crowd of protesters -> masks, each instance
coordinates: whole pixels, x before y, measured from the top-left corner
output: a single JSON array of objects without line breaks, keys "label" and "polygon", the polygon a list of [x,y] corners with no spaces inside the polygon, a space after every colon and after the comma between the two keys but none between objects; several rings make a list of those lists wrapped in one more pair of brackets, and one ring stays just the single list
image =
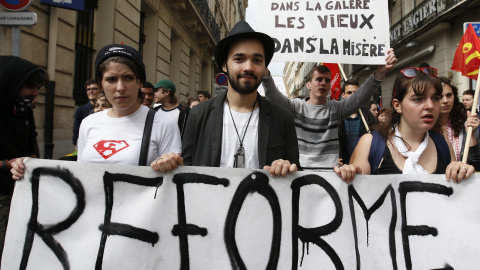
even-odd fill
[{"label": "crowd of protesters", "polygon": [[[138,51],[126,45],[112,44],[99,50],[95,63],[95,79],[87,81],[85,87],[90,101],[75,112],[73,143],[78,148],[78,161],[149,166],[156,171],[167,172],[183,165],[259,169],[267,169],[272,176],[284,176],[298,170],[333,171],[348,184],[358,174],[445,174],[447,179],[459,182],[471,175],[475,168],[480,169],[480,147],[477,142],[479,121],[475,110],[470,113],[473,93],[466,91],[463,96],[463,104],[459,101],[458,90],[448,78],[437,77],[437,71],[434,67],[405,68],[398,73],[392,92],[391,108],[381,108],[373,102],[364,108],[389,71],[393,69],[398,61],[392,49],[388,50],[385,61],[362,85],[356,80],[346,80],[342,88],[342,100],[328,100],[332,73],[323,65],[314,66],[306,78],[309,95],[302,99],[289,99],[278,91],[267,68],[274,54],[274,40],[268,35],[254,31],[245,21],[237,23],[230,33],[216,45],[214,54],[216,63],[228,77],[228,91],[211,98],[209,91],[200,91],[185,104],[179,103],[174,82],[164,79],[154,85],[146,80],[145,66]],[[44,71],[27,61],[16,58],[3,57],[0,72],[0,88],[2,92],[2,106],[1,125],[16,131],[15,125],[32,115],[27,103],[48,80]],[[10,197],[0,197],[0,209],[11,199],[14,180],[22,179],[24,172],[23,157],[33,157],[34,125],[20,133],[2,132],[2,142],[23,143],[16,149],[2,149],[2,180],[1,193]],[[0,211],[1,230],[4,232],[9,207]],[[467,164],[462,162],[464,144],[470,147]],[[126,141],[129,145],[118,152],[113,142]],[[466,141],[466,129],[471,126],[475,131],[471,141]],[[262,82],[267,97],[259,96],[257,89]],[[20,69],[15,78],[8,74],[14,67]],[[17,112],[14,119],[8,115],[13,111]],[[8,63],[12,69],[3,69]]]}]

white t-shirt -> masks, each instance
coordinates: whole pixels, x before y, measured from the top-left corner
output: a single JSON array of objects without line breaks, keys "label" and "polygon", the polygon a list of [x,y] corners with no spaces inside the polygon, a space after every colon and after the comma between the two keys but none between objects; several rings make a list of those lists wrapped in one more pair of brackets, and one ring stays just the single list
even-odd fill
[{"label": "white t-shirt", "polygon": [[[240,145],[240,142],[232,120],[232,116],[234,120],[239,136],[243,139],[244,132],[251,114],[251,112],[245,113],[241,113],[231,110],[232,115],[230,114],[229,106],[225,103],[224,104],[222,140],[222,150],[221,154],[220,167],[234,168],[234,157]],[[254,169],[259,169],[258,146],[258,131],[259,109],[258,107],[254,111],[247,129],[243,143],[245,158],[245,168]]]},{"label": "white t-shirt", "polygon": [[162,105],[162,107],[160,107],[160,111],[161,110],[169,115],[176,122],[178,122],[179,117],[180,113],[180,105],[178,105],[178,106],[172,109],[168,110],[165,110]]},{"label": "white t-shirt", "polygon": [[[84,119],[80,127],[78,143],[78,161],[85,162],[118,164],[131,165],[138,165],[143,134],[146,118],[149,109],[145,106],[140,106],[139,110],[128,116],[117,118],[112,118],[108,116],[108,110],[96,113],[89,116]],[[177,153],[181,153],[181,139],[177,123],[163,111],[158,111],[155,115],[153,124],[148,153],[147,165],[163,154],[171,152]]]}]

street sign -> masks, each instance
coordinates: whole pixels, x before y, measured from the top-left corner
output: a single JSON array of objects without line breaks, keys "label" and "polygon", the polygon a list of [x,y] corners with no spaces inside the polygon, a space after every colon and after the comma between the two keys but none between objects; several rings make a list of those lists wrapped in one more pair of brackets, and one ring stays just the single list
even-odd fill
[{"label": "street sign", "polygon": [[17,11],[15,12],[21,11],[27,9],[30,5],[32,1],[33,0],[0,0],[0,6],[1,6],[7,10],[10,11]]},{"label": "street sign", "polygon": [[464,32],[465,32],[469,24],[472,24],[472,26],[474,29],[478,37],[479,36],[480,38],[480,22],[466,22],[465,24],[464,22],[463,28]]},{"label": "street sign", "polygon": [[41,0],[41,4],[49,5],[54,6],[61,8],[69,9],[79,11],[83,11],[84,9],[84,0]]},{"label": "street sign", "polygon": [[222,86],[226,85],[228,81],[227,76],[223,73],[219,73],[218,75],[217,73],[215,80],[218,85]]},{"label": "street sign", "polygon": [[37,22],[37,14],[33,12],[0,12],[0,25],[22,26],[31,26],[36,24]]}]

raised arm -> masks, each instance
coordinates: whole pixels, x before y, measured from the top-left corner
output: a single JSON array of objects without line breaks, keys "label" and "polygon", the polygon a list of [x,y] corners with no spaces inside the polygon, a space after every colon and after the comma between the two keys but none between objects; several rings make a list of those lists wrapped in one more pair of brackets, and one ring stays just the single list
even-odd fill
[{"label": "raised arm", "polygon": [[291,101],[278,90],[270,73],[268,69],[268,67],[265,71],[264,76],[262,82],[267,100],[271,101],[285,108],[289,111],[292,112],[294,111],[294,107]]},{"label": "raised arm", "polygon": [[399,61],[396,57],[392,48],[391,48],[387,51],[387,55],[385,59],[385,65],[380,65],[375,72],[374,75],[377,80],[382,81],[385,77],[387,73],[395,67],[395,64]]},{"label": "raised arm", "polygon": [[380,85],[382,81],[390,70],[393,69],[398,60],[396,58],[393,49],[389,49],[385,58],[386,64],[379,66],[375,72],[368,78],[366,82],[362,84],[358,90],[349,98],[341,101],[339,105],[339,113],[342,120],[349,116],[360,108],[364,104],[368,102],[375,91]]}]

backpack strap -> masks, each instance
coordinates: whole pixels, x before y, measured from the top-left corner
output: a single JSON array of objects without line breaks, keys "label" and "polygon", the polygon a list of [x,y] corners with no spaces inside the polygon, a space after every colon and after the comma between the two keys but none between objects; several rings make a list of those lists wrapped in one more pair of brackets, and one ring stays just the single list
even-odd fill
[{"label": "backpack strap", "polygon": [[451,161],[450,150],[444,136],[437,132],[432,130],[429,130],[429,135],[435,143],[437,151],[439,151],[446,165],[450,164]]},{"label": "backpack strap", "polygon": [[152,109],[149,109],[146,119],[142,141],[140,154],[139,161],[139,166],[147,166],[148,153],[149,149],[149,145],[154,118],[156,111]]},{"label": "backpack strap", "polygon": [[186,124],[190,109],[190,107],[181,105],[178,106],[180,106],[179,109],[180,111],[178,121],[177,123],[180,131],[181,138],[183,138],[183,136]]},{"label": "backpack strap", "polygon": [[375,130],[372,132],[372,136],[373,136],[368,159],[371,169],[371,175],[375,174],[381,161],[382,160],[385,149],[386,143],[384,138]]}]

